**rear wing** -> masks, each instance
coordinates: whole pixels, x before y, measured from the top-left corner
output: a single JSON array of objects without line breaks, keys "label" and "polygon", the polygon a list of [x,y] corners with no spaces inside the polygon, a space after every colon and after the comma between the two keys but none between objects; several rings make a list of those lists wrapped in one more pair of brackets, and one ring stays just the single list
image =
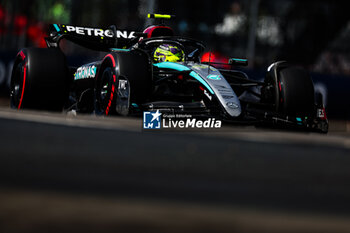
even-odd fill
[{"label": "rear wing", "polygon": [[128,48],[137,42],[140,37],[144,35],[143,33],[139,33],[134,31],[124,30],[118,30],[114,25],[106,29],[80,26],[76,26],[63,24],[50,24],[49,29],[49,37],[45,38],[48,47],[58,47],[60,40],[64,38],[85,47],[96,50],[108,50],[111,48],[123,49]]}]

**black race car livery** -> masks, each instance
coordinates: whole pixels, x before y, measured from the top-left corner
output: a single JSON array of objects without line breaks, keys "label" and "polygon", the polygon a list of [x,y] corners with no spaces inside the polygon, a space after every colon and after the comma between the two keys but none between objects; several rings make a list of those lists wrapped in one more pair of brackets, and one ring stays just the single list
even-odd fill
[{"label": "black race car livery", "polygon": [[[221,119],[226,122],[288,127],[328,132],[328,122],[322,100],[322,96],[316,95],[311,77],[303,68],[293,66],[284,61],[276,62],[269,66],[262,82],[257,79],[250,79],[246,73],[232,68],[247,64],[247,59],[231,58],[228,64],[220,64],[213,60],[202,62],[201,58],[206,46],[200,41],[180,36],[175,36],[171,28],[163,24],[150,26],[141,32],[117,29],[114,25],[106,29],[60,24],[52,24],[46,41],[48,49],[33,48],[21,50],[16,58],[11,79],[11,107],[19,109],[25,108],[66,111],[74,111],[78,113],[91,113],[101,115],[141,115],[145,111],[158,111],[164,114],[190,114],[197,117]],[[67,64],[66,57],[59,47],[61,39],[69,40],[87,48],[99,51],[103,56],[92,62],[75,67]],[[153,58],[154,50],[164,44],[175,46],[184,51],[184,59],[177,62],[155,62]],[[171,16],[150,15],[161,18],[172,18]]]}]

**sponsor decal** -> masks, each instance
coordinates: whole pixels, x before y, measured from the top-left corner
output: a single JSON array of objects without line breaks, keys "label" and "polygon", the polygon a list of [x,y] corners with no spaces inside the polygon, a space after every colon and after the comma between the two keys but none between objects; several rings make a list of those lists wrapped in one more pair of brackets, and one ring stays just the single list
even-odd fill
[{"label": "sponsor decal", "polygon": [[216,88],[221,89],[231,89],[227,87],[222,85],[214,85]]},{"label": "sponsor decal", "polygon": [[177,128],[184,129],[202,129],[217,128],[221,128],[223,122],[214,118],[200,119],[195,118],[188,114],[163,114],[158,111],[150,111],[144,112],[143,117],[143,129],[173,129]]},{"label": "sponsor decal", "polygon": [[230,95],[222,95],[223,99],[227,99],[225,100],[230,99],[234,98],[234,96]]},{"label": "sponsor decal", "polygon": [[236,104],[232,102],[228,102],[226,105],[230,108],[235,109],[239,108],[240,107]]},{"label": "sponsor decal", "polygon": [[223,95],[231,94],[232,92],[232,90],[228,89],[224,90],[226,89],[218,89],[219,92]]},{"label": "sponsor decal", "polygon": [[74,80],[85,79],[91,78],[95,78],[97,69],[95,65],[91,65],[93,66],[85,66],[79,67],[74,75]]},{"label": "sponsor decal", "polygon": [[[108,29],[106,30],[94,28],[81,27],[77,26],[68,26],[67,24],[66,29],[69,32],[74,32],[77,34],[82,35],[104,37],[108,37],[113,38],[114,36],[114,34],[112,30]],[[132,31],[130,32],[123,30],[125,31],[120,30],[116,30],[116,36],[117,38],[121,38],[128,39],[135,38],[134,33],[136,32]]]},{"label": "sponsor decal", "polygon": [[320,118],[324,118],[325,115],[323,109],[317,109],[317,117]]},{"label": "sponsor decal", "polygon": [[317,117],[323,120],[326,120],[327,118],[324,106],[323,108],[321,108],[317,109]]},{"label": "sponsor decal", "polygon": [[221,80],[221,79],[220,75],[208,75],[207,77],[208,79],[217,80]]},{"label": "sponsor decal", "polygon": [[193,65],[192,68],[198,70],[204,70],[209,68],[211,71],[218,71],[213,67],[208,65],[202,64],[195,64],[197,65]]}]

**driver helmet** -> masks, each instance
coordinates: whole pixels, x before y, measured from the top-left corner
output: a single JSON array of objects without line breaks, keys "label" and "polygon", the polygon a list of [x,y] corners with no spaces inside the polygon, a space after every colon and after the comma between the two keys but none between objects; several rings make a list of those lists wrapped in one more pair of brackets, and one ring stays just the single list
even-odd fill
[{"label": "driver helmet", "polygon": [[183,62],[184,60],[184,51],[180,48],[177,46],[166,44],[162,44],[155,50],[154,55],[154,61],[155,63],[162,62]]}]

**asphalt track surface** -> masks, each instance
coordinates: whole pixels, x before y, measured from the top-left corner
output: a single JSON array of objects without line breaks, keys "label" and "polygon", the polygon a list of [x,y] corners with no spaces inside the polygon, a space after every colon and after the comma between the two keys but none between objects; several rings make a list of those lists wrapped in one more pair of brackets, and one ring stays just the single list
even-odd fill
[{"label": "asphalt track surface", "polygon": [[[319,220],[308,229],[303,224],[299,228],[267,227],[266,232],[330,232],[350,232],[350,137],[345,123],[339,129],[326,135],[314,133],[284,132],[274,130],[227,126],[220,130],[192,131],[142,131],[141,126],[141,119],[114,117],[106,118],[90,116],[68,116],[64,114],[24,111],[14,111],[7,108],[0,108],[0,213],[2,208],[15,213],[21,213],[29,208],[28,202],[19,202],[32,197],[31,202],[40,201],[53,206],[56,201],[43,193],[54,193],[53,195],[69,195],[71,206],[77,205],[79,197],[93,196],[108,200],[140,200],[147,205],[151,213],[159,207],[159,203],[175,203],[183,207],[179,213],[173,205],[170,212],[183,217],[187,206],[224,208],[233,211],[225,214],[221,211],[214,211],[219,221],[214,229],[195,228],[190,224],[183,228],[176,228],[176,223],[172,222],[162,228],[141,228],[143,232],[170,232],[166,226],[172,226],[173,232],[215,232],[223,227],[229,232],[265,232],[260,227],[270,221],[261,221],[269,211],[291,215],[331,216],[324,219],[336,218],[337,223],[331,222],[325,227],[327,221]],[[23,231],[19,228],[13,230],[8,222],[8,215],[0,214],[0,228],[13,232],[31,232],[27,228]],[[120,203],[106,203],[106,206],[132,210],[138,207],[130,205],[124,206]],[[221,223],[225,217],[234,215],[236,225]],[[243,210],[259,210],[263,214],[253,217],[249,214],[245,215]],[[259,231],[248,224],[252,218],[255,222],[260,220]],[[138,232],[141,230],[123,226],[123,232]],[[237,223],[241,216],[247,224],[245,228]],[[105,229],[117,229],[99,227],[99,232],[112,232]],[[197,217],[201,209],[190,208]],[[40,212],[43,216],[48,214],[33,207],[35,211]],[[170,213],[158,211],[159,217]],[[159,221],[149,221],[159,226]],[[146,220],[130,220],[138,223]],[[284,227],[296,225],[286,223]],[[69,216],[68,211],[61,216]],[[10,218],[16,224],[16,219],[18,218]],[[29,220],[24,226],[31,225]],[[136,210],[130,216],[135,217]],[[207,218],[213,220],[209,213]]]}]

